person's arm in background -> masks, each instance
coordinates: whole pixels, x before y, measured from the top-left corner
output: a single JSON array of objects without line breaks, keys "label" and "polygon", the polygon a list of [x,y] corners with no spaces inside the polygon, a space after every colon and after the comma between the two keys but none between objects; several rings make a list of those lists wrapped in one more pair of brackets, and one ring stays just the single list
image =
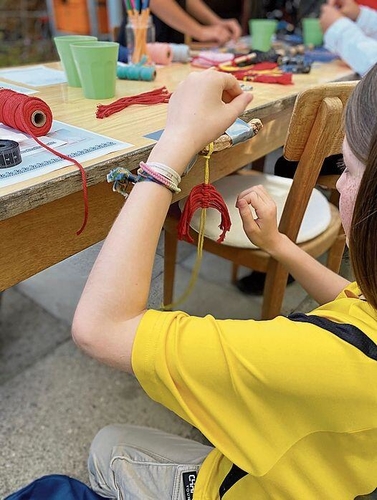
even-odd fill
[{"label": "person's arm in background", "polygon": [[[239,194],[236,205],[239,211],[243,224],[244,231],[252,243],[268,252],[271,256],[280,262],[294,278],[306,291],[312,297],[320,304],[327,303],[335,299],[340,292],[348,285],[349,281],[327,268],[300,248],[285,235],[279,232],[277,225],[276,204],[263,186],[255,186]],[[253,217],[249,206],[253,207],[259,217],[255,221]]]},{"label": "person's arm in background", "polygon": [[375,8],[369,7],[362,7],[353,0],[328,0],[327,4],[333,7],[336,7],[343,16],[347,17],[356,23],[359,28],[363,31],[365,35],[377,39],[377,1]]},{"label": "person's arm in background", "polygon": [[364,6],[366,7],[360,6],[360,13],[356,20],[357,26],[363,31],[365,35],[374,39],[377,40],[377,10]]},{"label": "person's arm in background", "polygon": [[[133,188],[102,247],[90,274],[75,313],[72,329],[73,340],[88,354],[102,362],[132,373],[131,359],[133,342],[139,324],[146,310],[156,249],[163,223],[172,200],[172,193],[166,187],[154,182],[139,182]],[[167,122],[161,137],[151,152],[148,161],[163,163],[181,175],[192,157],[206,145],[221,135],[244,110],[253,97],[249,93],[244,93],[236,79],[231,75],[211,70],[191,73],[172,95],[168,107]]]},{"label": "person's arm in background", "polygon": [[[340,1],[338,0],[338,4],[333,5],[329,3],[323,5],[321,9],[320,23],[324,34],[324,43],[326,48],[337,54],[356,72],[363,76],[377,61],[377,40],[371,37],[366,35],[366,32],[372,33],[374,29],[374,32],[377,37],[377,11],[364,7],[355,6],[360,10],[355,22],[341,13],[343,12],[338,6]],[[348,1],[347,4],[354,3]]]},{"label": "person's arm in background", "polygon": [[240,25],[236,19],[223,19],[217,15],[214,11],[201,0],[186,0],[186,8],[189,14],[190,14],[196,19],[204,25],[220,25],[226,28],[231,34],[231,38],[236,40],[241,36],[242,32]]},{"label": "person's arm in background", "polygon": [[242,34],[245,35],[249,34],[249,28],[248,21],[251,19],[252,15],[252,2],[255,0],[243,0],[243,5],[241,17],[241,24]]},{"label": "person's arm in background", "polygon": [[229,41],[232,37],[232,34],[227,27],[222,24],[203,25],[197,20],[189,14],[173,0],[151,0],[150,4],[150,8],[153,13],[166,24],[174,29],[195,39],[201,42],[215,42],[222,45]]}]

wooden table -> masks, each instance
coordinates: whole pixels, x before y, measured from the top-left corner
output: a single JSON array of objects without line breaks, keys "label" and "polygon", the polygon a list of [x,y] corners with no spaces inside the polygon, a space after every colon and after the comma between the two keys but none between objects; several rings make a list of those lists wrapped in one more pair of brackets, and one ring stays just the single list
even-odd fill
[{"label": "wooden table", "polygon": [[[81,89],[72,88],[65,84],[39,88],[40,92],[35,95],[46,101],[52,110],[55,119],[133,144],[133,147],[85,163],[88,183],[89,207],[89,218],[87,226],[79,237],[75,233],[81,226],[83,215],[83,201],[81,177],[76,167],[67,167],[43,176],[0,189],[0,291],[10,287],[27,278],[104,239],[123,203],[123,197],[112,192],[112,186],[106,182],[106,174],[115,166],[124,166],[130,169],[136,168],[141,160],[145,160],[155,142],[143,136],[164,128],[167,105],[133,106],[101,121],[95,117],[97,101],[83,98]],[[324,64],[315,64],[309,75],[293,75],[294,85],[286,86],[274,84],[253,84],[254,99],[244,114],[244,119],[260,118],[265,126],[258,136],[245,143],[215,154],[211,161],[211,181],[220,178],[282,146],[284,142],[291,113],[296,96],[300,91],[320,83],[355,79],[353,72],[340,61]],[[102,103],[109,103],[118,98],[143,92],[165,85],[172,92],[179,83],[193,68],[188,64],[174,64],[158,69],[155,82],[117,81],[116,97]],[[186,196],[192,187],[203,179],[203,161],[200,157],[191,172],[182,182],[180,197]],[[51,67],[60,69],[59,63],[50,63]]]}]

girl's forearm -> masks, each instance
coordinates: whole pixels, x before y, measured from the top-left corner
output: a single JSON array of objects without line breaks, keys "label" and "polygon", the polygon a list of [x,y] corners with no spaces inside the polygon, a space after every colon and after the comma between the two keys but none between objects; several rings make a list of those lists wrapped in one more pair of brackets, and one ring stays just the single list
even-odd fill
[{"label": "girl's forearm", "polygon": [[330,270],[308,254],[285,236],[286,235],[282,235],[281,242],[275,249],[269,252],[272,257],[279,261],[300,284],[310,296],[314,298],[320,305],[332,301],[349,283],[349,281]]}]

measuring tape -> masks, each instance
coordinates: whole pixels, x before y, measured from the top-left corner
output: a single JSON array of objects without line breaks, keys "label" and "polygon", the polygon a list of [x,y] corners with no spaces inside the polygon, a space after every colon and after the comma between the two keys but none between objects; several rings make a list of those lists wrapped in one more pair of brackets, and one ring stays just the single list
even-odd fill
[{"label": "measuring tape", "polygon": [[0,168],[8,168],[17,165],[22,161],[19,144],[15,141],[9,140],[4,140],[0,139]]}]

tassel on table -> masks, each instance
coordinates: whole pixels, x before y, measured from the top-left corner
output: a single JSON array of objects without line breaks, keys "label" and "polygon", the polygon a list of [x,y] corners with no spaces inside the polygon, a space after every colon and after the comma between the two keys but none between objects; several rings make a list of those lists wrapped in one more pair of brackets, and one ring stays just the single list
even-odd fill
[{"label": "tassel on table", "polygon": [[132,105],[138,104],[145,105],[149,105],[161,103],[168,103],[170,98],[171,94],[165,86],[155,90],[131,96],[121,98],[108,105],[102,105],[100,104],[97,106],[96,117],[101,119],[112,115]]}]

